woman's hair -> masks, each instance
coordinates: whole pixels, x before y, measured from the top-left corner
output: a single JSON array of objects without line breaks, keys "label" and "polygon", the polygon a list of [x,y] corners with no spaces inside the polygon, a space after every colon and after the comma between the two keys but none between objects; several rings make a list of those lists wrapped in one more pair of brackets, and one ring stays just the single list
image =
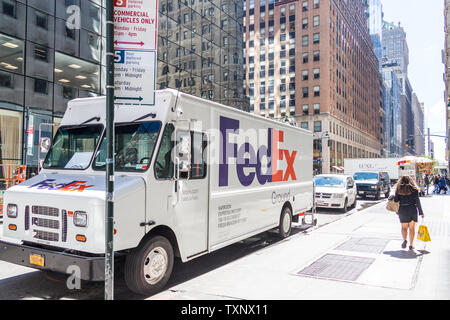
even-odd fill
[{"label": "woman's hair", "polygon": [[415,191],[419,191],[420,190],[415,181],[409,176],[402,176],[399,180],[397,184],[397,186],[395,192],[402,195],[406,195],[411,194]]}]

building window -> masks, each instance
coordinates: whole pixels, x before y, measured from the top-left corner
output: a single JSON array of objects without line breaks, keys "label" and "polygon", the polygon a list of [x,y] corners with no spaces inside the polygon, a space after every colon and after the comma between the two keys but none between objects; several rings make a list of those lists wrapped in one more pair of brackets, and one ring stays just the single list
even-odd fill
[{"label": "building window", "polygon": [[55,82],[63,85],[81,89],[83,90],[99,92],[99,76],[100,66],[71,56],[56,52],[55,55]]},{"label": "building window", "polygon": [[316,61],[320,61],[320,51],[314,51],[313,56],[313,60]]},{"label": "building window", "polygon": [[302,56],[302,60],[304,64],[307,63],[308,63],[308,53],[303,53]]},{"label": "building window", "polygon": [[322,130],[322,122],[320,121],[314,121],[314,132],[321,132]]},{"label": "building window", "polygon": [[304,35],[303,37],[302,35],[302,46],[308,46],[308,43],[309,39],[308,35]]},{"label": "building window", "polygon": [[64,99],[74,99],[75,97],[75,89],[71,87],[63,86],[63,95]]},{"label": "building window", "polygon": [[313,89],[314,93],[314,97],[319,97],[320,95],[320,86],[315,86]]},{"label": "building window", "polygon": [[319,8],[319,0],[313,0],[313,8],[315,9]]},{"label": "building window", "polygon": [[313,36],[313,44],[319,44],[320,42],[320,33],[315,33]]},{"label": "building window", "polygon": [[3,14],[7,15],[11,17],[16,18],[16,2],[14,1],[7,0],[3,0]]},{"label": "building window", "polygon": [[319,16],[314,16],[313,19],[313,26],[315,27],[319,26]]},{"label": "building window", "polygon": [[35,59],[41,60],[47,62],[48,60],[48,50],[46,47],[38,45],[35,45],[35,48],[34,53]]},{"label": "building window", "polygon": [[302,109],[303,115],[308,115],[309,113],[309,106],[307,105],[303,105]]},{"label": "building window", "polygon": [[314,113],[315,115],[320,114],[320,104],[314,104]]},{"label": "building window", "polygon": [[308,92],[308,88],[307,87],[303,87],[305,88],[302,88],[302,97],[304,98],[308,98],[309,94]]},{"label": "building window", "polygon": [[307,130],[309,130],[309,123],[307,122],[301,122],[301,128]]},{"label": "building window", "polygon": [[22,73],[23,69],[24,44],[23,41],[17,39],[12,37],[7,36],[1,33],[0,34],[0,69],[4,69],[15,72]]},{"label": "building window", "polygon": [[318,68],[313,70],[314,78],[315,79],[320,79],[320,69]]},{"label": "building window", "polygon": [[48,94],[48,84],[46,80],[39,79],[35,79],[34,84],[34,90],[36,93],[47,94]]},{"label": "building window", "polygon": [[303,20],[302,18],[302,29],[307,29],[308,27],[308,18],[304,18]]},{"label": "building window", "polygon": [[0,87],[14,88],[13,87],[12,74],[5,72],[1,72],[0,70]]},{"label": "building window", "polygon": [[308,11],[308,1],[303,1],[302,6],[302,11]]},{"label": "building window", "polygon": [[41,12],[36,11],[36,24],[37,26],[47,30],[48,28],[48,19],[47,15]]},{"label": "building window", "polygon": [[302,79],[303,81],[307,81],[309,77],[309,73],[308,70],[303,70],[302,73]]}]

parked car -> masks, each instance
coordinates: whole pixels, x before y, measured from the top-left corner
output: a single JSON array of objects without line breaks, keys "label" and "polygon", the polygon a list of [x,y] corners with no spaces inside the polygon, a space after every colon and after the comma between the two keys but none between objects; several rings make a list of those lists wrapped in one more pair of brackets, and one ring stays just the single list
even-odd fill
[{"label": "parked car", "polygon": [[384,172],[356,172],[353,177],[356,185],[357,191],[358,196],[365,197],[373,197],[378,201],[383,193],[387,199],[389,197],[391,188],[390,185],[390,179],[388,173]]},{"label": "parked car", "polygon": [[347,212],[349,206],[353,209],[357,204],[356,187],[352,176],[327,174],[321,174],[323,175],[318,175],[314,178],[315,186],[315,203],[317,207],[330,208],[335,208],[340,209],[343,213]]}]

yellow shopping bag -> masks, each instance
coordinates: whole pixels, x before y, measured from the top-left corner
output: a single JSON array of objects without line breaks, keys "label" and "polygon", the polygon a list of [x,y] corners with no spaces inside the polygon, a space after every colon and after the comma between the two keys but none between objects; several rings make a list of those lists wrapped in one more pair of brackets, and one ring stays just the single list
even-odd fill
[{"label": "yellow shopping bag", "polygon": [[427,242],[431,241],[430,235],[429,234],[428,229],[426,225],[420,225],[418,230],[417,239],[422,241]]}]

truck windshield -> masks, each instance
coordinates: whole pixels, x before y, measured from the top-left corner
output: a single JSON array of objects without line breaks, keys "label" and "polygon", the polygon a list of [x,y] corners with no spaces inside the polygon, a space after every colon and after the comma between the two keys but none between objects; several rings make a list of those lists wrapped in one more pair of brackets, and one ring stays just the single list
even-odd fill
[{"label": "truck windshield", "polygon": [[377,180],[378,178],[378,173],[368,172],[363,172],[359,173],[355,173],[354,176],[354,180],[373,180],[373,179]]},{"label": "truck windshield", "polygon": [[[146,171],[149,166],[155,145],[157,141],[161,126],[161,122],[142,122],[144,123],[122,124],[116,124],[115,129],[115,170],[120,171]],[[93,167],[96,170],[105,170],[106,166],[106,135],[105,135],[99,150],[96,155]]]},{"label": "truck windshield", "polygon": [[314,180],[316,186],[321,187],[344,187],[344,180],[340,178],[336,177],[316,177]]},{"label": "truck windshield", "polygon": [[83,126],[68,126],[60,127],[56,133],[52,147],[48,153],[43,165],[44,169],[70,169],[81,170],[86,169],[89,165],[96,147],[100,139],[100,136],[103,129],[103,125],[85,125]]}]

